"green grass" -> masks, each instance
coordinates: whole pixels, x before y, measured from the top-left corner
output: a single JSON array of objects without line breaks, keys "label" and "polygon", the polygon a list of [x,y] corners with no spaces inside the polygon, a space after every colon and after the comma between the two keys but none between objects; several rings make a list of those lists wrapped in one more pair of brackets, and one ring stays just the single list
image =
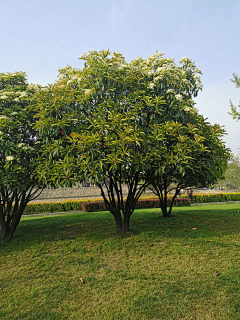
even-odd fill
[{"label": "green grass", "polygon": [[159,213],[159,209],[140,209],[135,211],[130,222],[131,232],[124,234],[117,233],[113,218],[108,212],[67,214],[54,216],[23,217],[11,243],[4,241],[0,242],[0,319],[8,320],[21,319],[54,319],[58,320],[65,319],[124,320],[157,319],[215,319],[240,319],[240,268],[239,264],[240,250],[240,204],[214,204],[210,205],[173,208],[173,218],[163,219]]}]

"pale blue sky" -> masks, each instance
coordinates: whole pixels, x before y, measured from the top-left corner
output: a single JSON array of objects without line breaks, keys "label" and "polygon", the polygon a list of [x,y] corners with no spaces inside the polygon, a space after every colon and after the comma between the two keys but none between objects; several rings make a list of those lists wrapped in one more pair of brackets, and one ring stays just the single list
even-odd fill
[{"label": "pale blue sky", "polygon": [[240,99],[240,92],[230,80],[233,72],[240,74],[240,1],[234,0],[84,0],[0,0],[0,41],[1,45],[0,58],[0,72],[26,71],[29,82],[43,84],[55,82],[58,70],[68,64],[74,67],[82,67],[82,61],[78,60],[81,55],[91,50],[108,49],[122,53],[128,62],[139,56],[146,58],[157,50],[172,58],[177,62],[183,57],[187,57],[193,60],[203,73],[202,79],[203,90],[195,100],[200,113],[207,117],[210,122],[224,125],[228,134],[224,140],[233,153],[237,155],[237,150],[240,145],[240,122],[234,121],[228,113],[230,97],[236,106]]}]

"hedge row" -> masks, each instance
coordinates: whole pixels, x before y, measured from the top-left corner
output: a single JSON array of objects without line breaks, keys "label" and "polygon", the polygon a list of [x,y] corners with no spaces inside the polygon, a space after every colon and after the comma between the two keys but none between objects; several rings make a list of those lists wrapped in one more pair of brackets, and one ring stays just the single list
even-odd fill
[{"label": "hedge row", "polygon": [[195,194],[195,196],[193,192],[193,202],[198,203],[205,203],[216,202],[235,201],[240,201],[240,193],[224,193],[206,194]]},{"label": "hedge row", "polygon": [[[102,211],[106,211],[108,210],[104,201],[98,201],[94,202],[82,203],[82,210],[86,212],[93,212]],[[160,201],[157,199],[148,199],[144,200],[139,200],[137,203],[135,208],[137,209],[146,208],[159,208],[160,206]],[[189,199],[185,198],[176,198],[174,201],[174,206],[190,205],[190,203]],[[168,199],[168,205],[170,205],[170,199]],[[124,203],[125,205],[125,200]]]},{"label": "hedge row", "polygon": [[[60,212],[75,211],[83,211],[82,204],[85,203],[97,203],[101,202],[103,203],[102,199],[89,200],[87,199],[83,199],[81,200],[66,200],[62,202],[49,202],[33,203],[29,203],[26,207],[24,211],[24,215],[42,213]],[[240,201],[240,193],[229,193],[207,194],[193,194],[193,202],[198,203],[222,202],[229,201]],[[153,199],[144,199],[145,197],[138,201],[138,207],[141,202],[146,200],[151,201],[158,201],[157,197],[152,196]],[[175,205],[179,205],[183,198],[175,198]],[[155,203],[151,202],[151,206],[155,208]],[[103,210],[106,210],[105,206]],[[143,208],[142,206],[137,208]],[[92,211],[98,211],[97,209]]]},{"label": "hedge row", "polygon": [[[83,199],[81,200],[67,200],[60,202],[49,202],[33,203],[29,203],[26,207],[23,214],[26,215],[42,213],[67,212],[68,211],[82,211],[82,203],[85,202],[85,204],[88,200],[89,202],[93,201],[96,201],[96,199],[94,200]],[[101,201],[101,199],[98,200]]]}]

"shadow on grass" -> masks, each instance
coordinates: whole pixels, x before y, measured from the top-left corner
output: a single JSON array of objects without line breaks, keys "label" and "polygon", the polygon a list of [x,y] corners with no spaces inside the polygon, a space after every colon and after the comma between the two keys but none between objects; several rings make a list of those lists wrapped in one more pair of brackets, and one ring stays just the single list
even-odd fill
[{"label": "shadow on grass", "polygon": [[197,239],[205,241],[211,236],[217,236],[227,234],[232,235],[239,232],[240,221],[239,204],[220,204],[216,205],[211,205],[184,207],[174,207],[171,218],[163,218],[160,213],[159,209],[139,209],[135,211],[130,220],[130,231],[127,233],[121,233],[117,232],[115,222],[113,216],[108,212],[84,213],[62,214],[61,215],[47,216],[22,217],[22,218],[11,242],[3,241],[0,242],[0,250],[6,253],[6,250],[17,251],[21,251],[33,246],[37,243],[63,241],[75,241],[79,238],[96,242],[101,242],[107,239],[113,239],[118,240],[135,236],[139,236],[143,233],[149,238],[154,239],[158,237],[165,239],[176,238],[184,240]]}]

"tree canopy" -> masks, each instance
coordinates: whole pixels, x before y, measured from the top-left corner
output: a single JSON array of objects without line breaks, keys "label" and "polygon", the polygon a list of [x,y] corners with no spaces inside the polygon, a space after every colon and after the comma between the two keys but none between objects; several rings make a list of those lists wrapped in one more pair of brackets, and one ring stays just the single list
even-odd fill
[{"label": "tree canopy", "polygon": [[34,175],[34,171],[37,165],[37,160],[41,150],[41,145],[38,138],[38,132],[33,128],[35,109],[33,108],[34,102],[34,95],[36,91],[40,90],[40,86],[36,85],[28,85],[26,78],[26,74],[21,72],[0,74],[0,225],[3,239],[11,239],[27,203],[39,195],[44,186],[40,184],[38,178]]},{"label": "tree canopy", "polygon": [[[145,60],[139,57],[128,64],[120,53],[111,54],[108,50],[94,51],[80,57],[86,61],[83,69],[74,69],[68,66],[59,71],[58,81],[39,93],[37,98],[38,114],[37,127],[46,144],[44,159],[37,169],[39,177],[45,183],[50,181],[54,186],[69,185],[75,181],[92,180],[98,185],[108,209],[113,215],[119,230],[128,230],[130,218],[137,201],[147,186],[152,185],[159,195],[164,216],[171,213],[166,211],[166,195],[172,181],[176,184],[175,198],[180,187],[213,181],[223,173],[228,156],[228,151],[221,140],[225,131],[218,125],[211,126],[203,117],[199,115],[192,98],[196,96],[202,87],[200,77],[201,72],[189,58],[182,58],[178,66],[172,58],[163,58],[163,54],[157,52]],[[128,193],[126,201],[123,201],[122,184],[128,184]]]}]

